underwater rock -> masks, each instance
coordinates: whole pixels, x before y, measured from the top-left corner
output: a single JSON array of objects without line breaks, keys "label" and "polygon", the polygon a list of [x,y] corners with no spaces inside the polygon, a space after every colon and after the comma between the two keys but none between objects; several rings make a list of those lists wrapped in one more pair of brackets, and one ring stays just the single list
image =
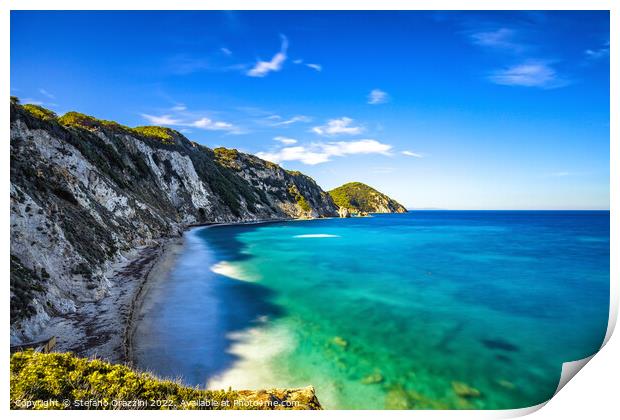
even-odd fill
[{"label": "underwater rock", "polygon": [[484,345],[486,347],[493,350],[498,350],[510,352],[515,352],[520,349],[515,345],[502,339],[497,339],[482,339],[480,340]]},{"label": "underwater rock", "polygon": [[362,378],[361,383],[364,384],[376,384],[380,383],[384,381],[384,379],[382,375],[379,371],[377,371],[372,374]]},{"label": "underwater rock", "polygon": [[401,410],[405,410],[410,408],[410,402],[409,397],[406,391],[401,387],[391,389],[386,395],[385,400],[385,409]]},{"label": "underwater rock", "polygon": [[516,387],[517,386],[513,383],[509,381],[504,379],[501,379],[497,381],[498,385],[499,385],[504,388],[511,390],[515,389]]},{"label": "underwater rock", "polygon": [[466,398],[471,398],[480,397],[481,394],[480,391],[462,382],[454,381],[452,383],[452,387],[454,391],[458,396]]},{"label": "underwater rock", "polygon": [[401,385],[391,386],[385,398],[385,409],[426,409],[443,410],[453,408],[451,405],[445,402],[429,397],[414,390],[407,390]]},{"label": "underwater rock", "polygon": [[348,346],[348,341],[343,338],[339,336],[335,336],[332,340],[332,343],[344,349],[346,349]]},{"label": "underwater rock", "polygon": [[496,359],[506,363],[512,363],[512,359],[502,354],[496,354],[495,357]]}]

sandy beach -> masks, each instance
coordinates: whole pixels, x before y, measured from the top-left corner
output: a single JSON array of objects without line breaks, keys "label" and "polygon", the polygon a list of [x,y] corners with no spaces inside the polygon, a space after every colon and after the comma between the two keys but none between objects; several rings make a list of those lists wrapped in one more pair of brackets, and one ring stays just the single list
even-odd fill
[{"label": "sandy beach", "polygon": [[42,337],[57,336],[56,351],[71,352],[84,357],[97,357],[113,362],[131,362],[131,338],[135,308],[138,308],[150,282],[156,282],[165,277],[173,265],[176,256],[182,247],[183,237],[162,239],[155,245],[132,250],[111,266],[106,275],[110,283],[109,292],[102,300],[91,302],[85,302],[73,313],[60,315],[51,319],[49,324],[41,334]]},{"label": "sandy beach", "polygon": [[[155,245],[134,249],[126,253],[114,263],[106,273],[110,285],[108,294],[99,301],[83,302],[74,313],[64,314],[53,317],[46,328],[40,333],[40,338],[57,337],[55,351],[71,352],[84,357],[97,357],[113,362],[133,364],[132,347],[133,338],[145,298],[152,289],[161,285],[167,279],[184,244],[184,237],[162,238]],[[227,225],[236,225],[279,222],[284,220],[277,219],[230,223],[218,223],[192,226],[188,226],[188,230]]]}]

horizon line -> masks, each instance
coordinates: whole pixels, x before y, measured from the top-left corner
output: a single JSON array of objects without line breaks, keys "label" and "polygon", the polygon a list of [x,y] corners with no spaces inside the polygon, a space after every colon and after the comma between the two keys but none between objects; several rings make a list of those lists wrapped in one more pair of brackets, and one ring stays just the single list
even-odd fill
[{"label": "horizon line", "polygon": [[438,208],[405,208],[409,211],[608,211],[609,213],[610,209],[609,208],[605,209],[604,208],[598,209],[574,209],[570,208],[562,209],[476,209]]}]

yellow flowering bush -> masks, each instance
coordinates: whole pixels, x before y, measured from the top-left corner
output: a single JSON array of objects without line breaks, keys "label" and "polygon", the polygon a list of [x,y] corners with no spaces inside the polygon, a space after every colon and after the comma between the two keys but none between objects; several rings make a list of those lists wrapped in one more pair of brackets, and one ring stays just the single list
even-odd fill
[{"label": "yellow flowering bush", "polygon": [[[245,399],[237,392],[204,390],[183,386],[176,382],[158,379],[146,373],[137,372],[124,365],[113,365],[100,360],[92,360],[76,357],[69,353],[38,353],[27,351],[15,353],[11,356],[10,369],[10,389],[11,409],[50,409],[94,408],[103,409],[129,408],[154,409],[224,409],[247,408],[236,405],[234,401]],[[249,408],[270,408],[249,406]]]},{"label": "yellow flowering bush", "polygon": [[31,114],[36,117],[45,120],[53,120],[57,118],[57,115],[52,111],[41,106],[33,104],[26,104],[21,107]]}]

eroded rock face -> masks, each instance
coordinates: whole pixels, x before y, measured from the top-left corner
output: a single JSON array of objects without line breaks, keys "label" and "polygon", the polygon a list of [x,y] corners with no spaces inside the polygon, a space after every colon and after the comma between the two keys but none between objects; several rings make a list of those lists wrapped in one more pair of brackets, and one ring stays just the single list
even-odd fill
[{"label": "eroded rock face", "polygon": [[351,215],[349,211],[346,207],[339,207],[338,212],[340,218],[346,218],[351,217]]},{"label": "eroded rock face", "polygon": [[11,342],[28,341],[37,335],[50,316],[74,312],[81,302],[97,300],[109,293],[110,284],[103,273],[129,249],[152,245],[160,238],[180,235],[188,225],[215,222],[231,222],[330,216],[338,215],[331,197],[310,178],[300,173],[289,172],[274,164],[234,150],[220,149],[221,153],[192,142],[173,129],[167,141],[126,130],[118,125],[63,126],[57,120],[36,117],[16,103],[11,103],[11,155]]}]

